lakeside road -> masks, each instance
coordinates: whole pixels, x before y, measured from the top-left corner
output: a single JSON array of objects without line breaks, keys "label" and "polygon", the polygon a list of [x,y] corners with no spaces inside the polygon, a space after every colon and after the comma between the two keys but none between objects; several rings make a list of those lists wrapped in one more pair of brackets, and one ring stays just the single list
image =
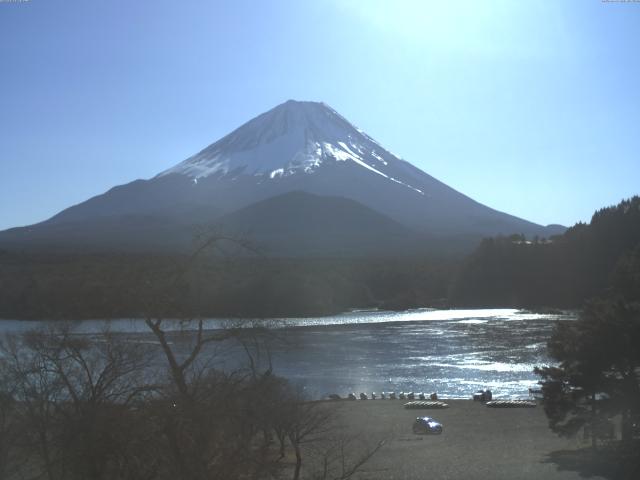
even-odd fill
[{"label": "lakeside road", "polygon": [[[469,400],[444,400],[450,407],[446,409],[430,410],[408,410],[403,408],[404,400],[336,401],[339,418],[349,431],[373,442],[383,438],[388,439],[385,445],[362,469],[356,478],[363,479],[396,479],[400,480],[427,479],[485,479],[490,480],[505,479],[567,480],[584,478],[575,471],[563,469],[552,460],[555,452],[571,450],[584,446],[579,440],[560,438],[549,430],[543,408],[488,408],[483,404]],[[414,435],[411,430],[413,420],[418,416],[431,416],[444,425],[443,435]],[[594,480],[603,477],[591,476]]]}]

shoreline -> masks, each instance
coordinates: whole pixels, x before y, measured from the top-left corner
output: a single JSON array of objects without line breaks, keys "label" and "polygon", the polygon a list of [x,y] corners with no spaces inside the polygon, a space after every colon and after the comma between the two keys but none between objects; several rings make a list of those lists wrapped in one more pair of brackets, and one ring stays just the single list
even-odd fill
[{"label": "shoreline", "polygon": [[[385,441],[385,445],[363,468],[356,478],[376,480],[389,479],[415,480],[427,478],[434,479],[487,479],[576,480],[583,478],[575,471],[564,469],[554,461],[558,452],[574,451],[584,446],[581,440],[561,438],[549,430],[545,413],[540,404],[535,408],[490,408],[477,401],[442,398],[450,407],[445,409],[411,410],[402,408],[405,401],[369,400],[326,402],[334,407],[339,420],[348,431],[369,442]],[[442,423],[444,430],[441,435],[416,435],[411,432],[412,423],[418,416],[430,416]],[[601,478],[593,475],[593,480]]]},{"label": "shoreline", "polygon": [[[492,318],[510,319],[514,315],[523,316],[516,320],[533,319],[555,319],[572,317],[576,312],[571,310],[548,312],[537,312],[526,309],[510,308],[488,308],[470,309],[466,308],[436,309],[426,307],[404,310],[367,310],[349,311],[321,316],[268,317],[262,318],[236,317],[204,317],[205,329],[212,330],[224,328],[226,323],[236,325],[242,323],[251,326],[266,323],[278,329],[311,327],[379,324],[409,322],[453,321],[469,320],[486,321]],[[144,326],[144,317],[119,318],[55,319],[20,319],[0,318],[0,334],[7,326],[34,326],[61,323],[87,325],[91,324],[100,325],[108,324],[113,325]],[[179,324],[182,328],[187,323],[197,322],[198,318],[187,321],[176,318],[164,318],[168,326]],[[142,333],[148,329],[127,328],[122,333]]]},{"label": "shoreline", "polygon": [[[433,311],[392,315],[385,313],[344,316],[329,319],[330,324],[301,326],[296,319],[297,326],[275,330],[266,338],[274,373],[305,389],[310,399],[319,399],[330,393],[346,394],[350,392],[393,391],[436,392],[441,396],[467,400],[477,389],[490,388],[498,398],[517,399],[528,397],[528,388],[534,387],[539,378],[532,374],[534,366],[549,363],[544,348],[555,319],[547,317],[541,318],[511,310],[488,309],[479,311]],[[73,334],[99,334],[106,328],[126,341],[153,340],[151,332],[141,319],[108,322],[90,321],[71,324]],[[222,368],[241,368],[247,353],[231,344]],[[11,322],[0,324],[0,331],[17,333],[42,326],[55,327],[56,323],[33,323]],[[184,324],[167,321],[165,329],[169,335],[177,337]],[[182,340],[188,340],[194,332],[186,331]]]}]

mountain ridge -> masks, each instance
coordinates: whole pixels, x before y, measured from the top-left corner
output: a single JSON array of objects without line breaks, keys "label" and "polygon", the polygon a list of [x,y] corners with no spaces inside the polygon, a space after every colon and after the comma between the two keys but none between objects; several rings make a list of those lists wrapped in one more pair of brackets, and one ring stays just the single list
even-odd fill
[{"label": "mountain ridge", "polygon": [[[185,160],[147,180],[138,180],[119,186],[64,210],[40,224],[0,232],[0,245],[18,235],[25,247],[39,237],[38,243],[46,244],[46,235],[53,225],[61,232],[66,229],[70,241],[79,236],[77,230],[96,228],[101,219],[117,226],[116,218],[150,217],[164,219],[163,236],[174,235],[176,239],[184,237],[184,232],[168,233],[167,225],[183,230],[185,225],[212,224],[245,207],[294,191],[322,197],[338,197],[351,200],[427,238],[469,238],[467,250],[483,237],[516,233],[546,237],[561,232],[562,228],[542,226],[487,207],[448,186],[390,152],[326,104],[290,100],[252,119]],[[159,242],[158,235],[150,231],[147,240],[151,249]],[[132,234],[132,230],[123,227],[118,235],[125,237]],[[64,241],[65,234],[60,233],[58,241]]]}]

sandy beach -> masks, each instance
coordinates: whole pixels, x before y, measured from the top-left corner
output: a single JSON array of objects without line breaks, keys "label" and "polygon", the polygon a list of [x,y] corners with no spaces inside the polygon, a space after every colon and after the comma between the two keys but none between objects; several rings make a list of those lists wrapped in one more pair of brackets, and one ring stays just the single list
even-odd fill
[{"label": "sandy beach", "polygon": [[[543,408],[488,408],[483,404],[469,400],[445,400],[450,408],[434,410],[408,410],[403,408],[404,400],[369,400],[365,401],[340,401],[335,404],[341,419],[352,431],[373,442],[386,437],[386,444],[365,466],[357,478],[364,479],[533,479],[566,480],[583,478],[575,471],[564,469],[554,461],[559,452],[586,446],[577,439],[562,439],[549,430]],[[414,435],[411,430],[412,423],[416,416],[431,416],[444,425],[443,435]]]}]

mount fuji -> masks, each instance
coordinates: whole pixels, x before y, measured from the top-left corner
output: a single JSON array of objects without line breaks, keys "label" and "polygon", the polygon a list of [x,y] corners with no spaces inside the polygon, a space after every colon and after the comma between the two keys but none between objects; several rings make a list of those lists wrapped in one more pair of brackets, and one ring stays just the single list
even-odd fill
[{"label": "mount fuji", "polygon": [[66,209],[42,223],[0,232],[0,246],[7,248],[35,248],[104,251],[183,251],[189,248],[196,226],[216,225],[218,229],[252,240],[273,255],[346,255],[368,253],[400,254],[425,249],[453,248],[470,249],[481,237],[517,233],[547,237],[564,231],[560,226],[542,226],[489,208],[456,191],[387,150],[324,103],[294,101],[290,100],[251,120],[203,150],[148,180],[136,180]]}]

